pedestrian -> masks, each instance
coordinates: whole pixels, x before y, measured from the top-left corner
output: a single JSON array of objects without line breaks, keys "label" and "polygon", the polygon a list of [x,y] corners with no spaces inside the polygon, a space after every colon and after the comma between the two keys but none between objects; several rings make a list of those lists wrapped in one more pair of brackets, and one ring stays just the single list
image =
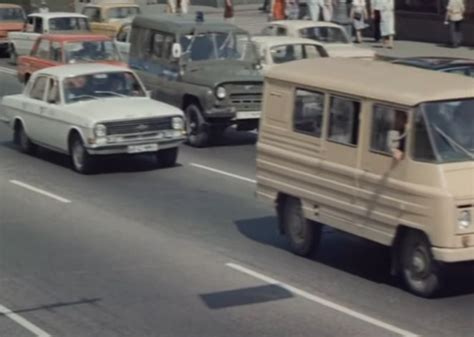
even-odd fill
[{"label": "pedestrian", "polygon": [[299,17],[299,1],[297,0],[286,0],[286,18],[289,20],[297,20]]},{"label": "pedestrian", "polygon": [[187,14],[190,4],[190,0],[179,0],[180,15],[181,14]]},{"label": "pedestrian", "polygon": [[324,3],[322,2],[325,0],[307,0],[306,3],[307,3],[307,7],[311,21],[319,21],[320,19],[321,11],[321,7],[322,7]]},{"label": "pedestrian", "polygon": [[39,6],[38,11],[40,13],[48,13],[49,11],[48,5],[47,4],[45,0],[42,0]]},{"label": "pedestrian", "polygon": [[176,12],[177,4],[177,0],[167,0],[167,7],[166,9],[167,13],[171,14],[175,14]]},{"label": "pedestrian", "polygon": [[268,8],[270,3],[270,0],[264,0],[262,6],[258,9],[263,12],[268,12]]},{"label": "pedestrian", "polygon": [[464,18],[465,6],[463,0],[449,0],[447,5],[446,12],[445,24],[449,25],[450,33],[450,40],[451,46],[455,48],[459,47],[462,42],[462,33],[461,28],[462,22]]},{"label": "pedestrian", "polygon": [[352,21],[354,28],[356,32],[356,43],[362,43],[362,30],[366,29],[368,25],[366,24],[366,20],[368,16],[367,11],[366,4],[365,0],[353,0],[350,13],[350,17]]},{"label": "pedestrian", "polygon": [[285,0],[273,0],[272,17],[273,20],[283,20],[286,18],[285,13]]},{"label": "pedestrian", "polygon": [[225,0],[224,17],[224,21],[227,21],[233,23],[234,21],[234,13],[233,4],[232,0]]},{"label": "pedestrian", "polygon": [[381,21],[380,25],[381,35],[384,41],[383,40],[384,47],[391,49],[393,48],[394,39],[395,31],[395,21],[394,4],[394,0],[382,0],[380,9],[381,17]]},{"label": "pedestrian", "polygon": [[383,2],[383,0],[372,0],[371,3],[371,15],[373,30],[374,42],[379,42],[381,38],[381,33],[380,29],[381,23],[381,10]]},{"label": "pedestrian", "polygon": [[330,22],[332,21],[333,17],[334,9],[333,11],[334,5],[334,0],[323,0],[322,7],[322,17],[323,21]]}]

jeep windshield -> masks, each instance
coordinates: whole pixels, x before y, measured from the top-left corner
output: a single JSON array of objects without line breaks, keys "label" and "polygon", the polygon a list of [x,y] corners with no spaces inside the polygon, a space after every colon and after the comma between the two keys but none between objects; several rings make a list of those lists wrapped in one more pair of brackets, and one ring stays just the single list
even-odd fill
[{"label": "jeep windshield", "polygon": [[427,103],[420,105],[415,116],[415,138],[414,155],[415,159],[445,163],[449,162],[470,161],[474,160],[474,99]]},{"label": "jeep windshield", "polygon": [[108,10],[106,16],[109,19],[124,19],[132,17],[141,13],[139,7],[125,6],[123,7],[115,7]]},{"label": "jeep windshield", "polygon": [[223,60],[239,60],[243,61],[254,62],[256,57],[247,34],[237,34],[233,32],[207,32],[205,33],[201,33],[183,36],[182,36],[180,41],[182,49],[186,55],[188,55],[190,61]]},{"label": "jeep windshield", "polygon": [[25,16],[23,10],[19,8],[0,8],[0,21],[23,21],[25,20]]},{"label": "jeep windshield", "polygon": [[88,74],[71,77],[64,80],[64,93],[66,103],[72,103],[80,101],[111,97],[125,97],[127,96],[142,97],[146,96],[144,91],[140,83],[132,72],[124,71],[122,72],[112,72]]}]

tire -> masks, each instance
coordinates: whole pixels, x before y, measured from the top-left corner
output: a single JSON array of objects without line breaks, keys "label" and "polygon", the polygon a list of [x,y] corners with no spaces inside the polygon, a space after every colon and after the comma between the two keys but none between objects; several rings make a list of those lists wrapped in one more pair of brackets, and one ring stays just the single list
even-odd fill
[{"label": "tire", "polygon": [[19,146],[21,152],[28,154],[33,154],[37,151],[37,146],[31,141],[26,132],[23,126],[24,125],[20,125],[15,129],[14,136],[14,143]]},{"label": "tire", "polygon": [[94,157],[89,154],[84,146],[83,142],[80,136],[77,135],[72,138],[70,145],[70,150],[72,166],[75,171],[82,174],[89,174],[93,172],[95,167],[95,162]]},{"label": "tire", "polygon": [[206,128],[200,107],[195,104],[191,104],[186,107],[185,112],[186,121],[187,141],[188,144],[194,147],[203,147],[208,145],[209,138],[209,134]]},{"label": "tire", "polygon": [[167,149],[158,151],[156,155],[158,164],[158,167],[163,168],[171,167],[175,166],[177,161],[179,149],[178,147],[174,147],[174,148]]},{"label": "tire", "polygon": [[15,49],[13,45],[12,45],[9,51],[9,63],[12,65],[16,65],[17,63],[17,58],[18,56]]},{"label": "tire", "polygon": [[416,295],[427,298],[432,297],[440,290],[442,281],[442,274],[440,266],[434,259],[429,241],[424,233],[416,231],[411,231],[406,233],[400,245],[400,255],[401,273],[404,283],[408,290]]},{"label": "tire", "polygon": [[288,238],[292,252],[300,256],[308,256],[313,254],[317,249],[320,243],[322,226],[318,223],[309,220],[304,217],[301,201],[298,199],[290,197],[285,200],[280,215],[282,218],[280,219],[284,230]]}]

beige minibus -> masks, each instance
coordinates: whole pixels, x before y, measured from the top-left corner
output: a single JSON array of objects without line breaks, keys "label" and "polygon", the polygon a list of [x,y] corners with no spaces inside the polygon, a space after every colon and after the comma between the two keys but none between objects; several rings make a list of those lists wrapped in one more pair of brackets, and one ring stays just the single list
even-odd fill
[{"label": "beige minibus", "polygon": [[434,295],[442,286],[443,267],[448,263],[474,261],[474,79],[382,62],[350,59],[322,58],[294,62],[274,67],[266,73],[262,116],[257,147],[257,195],[275,203],[280,232],[288,237],[292,250],[299,255],[308,256],[318,247],[322,224],[392,247],[392,271],[400,274],[409,290],[420,296],[429,297]]}]

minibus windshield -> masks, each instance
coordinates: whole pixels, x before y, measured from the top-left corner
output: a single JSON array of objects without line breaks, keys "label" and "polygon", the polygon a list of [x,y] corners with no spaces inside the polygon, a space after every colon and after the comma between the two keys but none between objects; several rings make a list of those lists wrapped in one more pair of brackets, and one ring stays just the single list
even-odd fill
[{"label": "minibus windshield", "polygon": [[[415,157],[420,156],[422,157],[427,155],[432,156],[435,161],[442,163],[448,162],[469,161],[474,160],[474,99],[461,100],[425,103],[419,106],[415,122]],[[425,150],[433,154],[424,153],[420,144],[425,144]],[[427,143],[431,144],[431,150],[426,147]]]}]

